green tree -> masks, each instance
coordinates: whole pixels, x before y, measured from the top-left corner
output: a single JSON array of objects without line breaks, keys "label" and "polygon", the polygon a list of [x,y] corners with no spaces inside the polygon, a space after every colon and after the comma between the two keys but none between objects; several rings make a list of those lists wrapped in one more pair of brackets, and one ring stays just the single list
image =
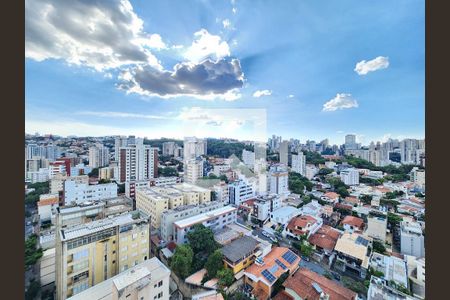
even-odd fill
[{"label": "green tree", "polygon": [[217,273],[217,277],[219,280],[218,282],[219,286],[224,287],[228,287],[233,283],[234,279],[234,275],[232,270],[227,268],[226,268],[219,270]]},{"label": "green tree", "polygon": [[337,193],[343,198],[344,198],[350,195],[346,187],[342,186],[341,186],[336,189],[336,193]]},{"label": "green tree", "polygon": [[49,193],[49,183],[48,181],[46,182],[41,182],[27,185],[27,188],[33,188],[34,190],[26,195],[25,198],[25,204],[35,206],[36,204],[39,200],[40,195]]},{"label": "green tree", "polygon": [[395,214],[388,212],[387,216],[388,222],[391,226],[395,226],[400,224],[400,223],[403,219],[403,218]]},{"label": "green tree", "polygon": [[386,252],[386,249],[383,243],[379,241],[375,240],[373,242],[373,250],[376,252],[383,254]]},{"label": "green tree", "polygon": [[211,255],[210,254],[206,262],[205,267],[207,271],[209,279],[210,278],[214,278],[219,270],[223,268],[224,267],[223,262],[223,257],[222,253],[220,249],[216,249]]},{"label": "green tree", "polygon": [[188,245],[178,245],[175,250],[175,254],[171,257],[170,266],[171,270],[183,279],[190,275],[191,271],[192,263],[194,254],[192,248]]},{"label": "green tree", "polygon": [[162,168],[158,168],[158,172],[161,176],[165,177],[169,177],[178,176],[179,174],[176,168],[174,167],[166,167]]},{"label": "green tree", "polygon": [[25,293],[25,299],[28,300],[34,300],[37,296],[39,293],[41,288],[40,283],[38,280],[32,280]]},{"label": "green tree", "polygon": [[34,265],[42,256],[43,252],[42,248],[38,248],[37,245],[37,235],[33,234],[33,235],[29,236],[27,240],[25,242],[25,265],[26,267]]},{"label": "green tree", "polygon": [[373,199],[373,196],[371,195],[366,195],[364,194],[360,196],[359,199],[365,204],[370,204],[372,199]]},{"label": "green tree", "polygon": [[301,254],[307,257],[310,257],[312,254],[314,250],[312,246],[308,243],[302,243],[300,249]]},{"label": "green tree", "polygon": [[99,175],[99,168],[93,168],[89,174],[88,172],[88,176],[91,177],[98,177]]},{"label": "green tree", "polygon": [[208,255],[218,248],[216,243],[214,239],[214,235],[211,229],[206,227],[202,224],[196,224],[192,226],[192,230],[187,233],[187,237],[190,245],[195,254],[199,253],[203,253]]}]

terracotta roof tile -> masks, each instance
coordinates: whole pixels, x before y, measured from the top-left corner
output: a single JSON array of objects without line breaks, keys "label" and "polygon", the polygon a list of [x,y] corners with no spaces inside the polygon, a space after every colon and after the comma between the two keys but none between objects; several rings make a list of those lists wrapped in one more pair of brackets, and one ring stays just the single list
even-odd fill
[{"label": "terracotta roof tile", "polygon": [[346,224],[356,227],[363,229],[362,228],[364,224],[364,223],[363,219],[357,217],[351,216],[347,216],[343,219],[342,224]]},{"label": "terracotta roof tile", "polygon": [[313,286],[313,283],[316,283],[322,289],[324,293],[328,294],[330,300],[352,300],[356,299],[357,295],[356,293],[335,282],[308,269],[300,268],[299,270],[285,281],[283,285],[287,288],[293,290],[299,296],[303,299],[314,300],[320,300],[320,295]]},{"label": "terracotta roof tile", "polygon": [[324,249],[332,251],[334,248],[338,239],[341,235],[339,231],[330,226],[326,225],[323,225],[317,232],[309,237],[308,241],[312,244]]}]

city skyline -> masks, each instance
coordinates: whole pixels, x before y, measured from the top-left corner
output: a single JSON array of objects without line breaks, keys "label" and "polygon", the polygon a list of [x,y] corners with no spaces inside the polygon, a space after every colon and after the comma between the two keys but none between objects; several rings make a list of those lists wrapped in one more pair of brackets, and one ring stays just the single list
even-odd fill
[{"label": "city skyline", "polygon": [[[67,5],[44,0],[33,3],[26,2],[26,131],[80,136],[127,135],[146,136],[150,138],[169,137],[181,138],[187,135],[224,137],[242,139],[252,138],[256,124],[245,115],[235,117],[236,113],[244,109],[265,110],[267,137],[272,133],[304,140],[312,138],[317,141],[328,138],[331,144],[341,144],[347,133],[354,133],[363,144],[393,138],[424,138],[424,3],[420,1],[377,2],[369,5],[356,2],[321,5],[317,3],[291,2],[271,4],[262,2],[218,1],[175,2],[170,6],[156,2],[118,1]],[[89,26],[80,26],[76,21],[81,13]],[[194,133],[185,132],[190,128],[197,128]],[[107,20],[114,20],[114,27]]]}]

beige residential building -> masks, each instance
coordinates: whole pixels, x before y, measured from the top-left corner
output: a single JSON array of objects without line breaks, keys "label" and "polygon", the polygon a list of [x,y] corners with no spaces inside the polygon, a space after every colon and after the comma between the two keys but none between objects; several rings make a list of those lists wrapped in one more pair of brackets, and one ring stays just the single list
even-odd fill
[{"label": "beige residential building", "polygon": [[155,257],[132,267],[132,268],[78,294],[68,299],[71,300],[83,300],[87,299],[92,300],[151,300],[157,299],[164,300],[168,300],[170,296],[169,287],[170,270],[160,261]]},{"label": "beige residential building", "polygon": [[112,217],[61,229],[57,228],[56,239],[56,254],[55,258],[57,299],[64,300],[104,281],[133,266],[145,261],[149,258],[150,248],[149,238],[150,234],[148,218],[141,215],[137,210]]},{"label": "beige residential building", "polygon": [[50,184],[50,194],[58,194],[58,193],[63,191],[64,189],[64,182],[67,180],[75,182],[77,184],[89,184],[89,179],[88,175],[71,176],[67,176],[62,174],[57,174],[51,179]]},{"label": "beige residential building", "polygon": [[136,208],[142,211],[150,217],[152,229],[158,229],[161,224],[161,216],[163,212],[184,205],[195,205],[207,203],[211,202],[211,190],[185,183],[165,186],[146,187],[140,188],[136,190]]}]

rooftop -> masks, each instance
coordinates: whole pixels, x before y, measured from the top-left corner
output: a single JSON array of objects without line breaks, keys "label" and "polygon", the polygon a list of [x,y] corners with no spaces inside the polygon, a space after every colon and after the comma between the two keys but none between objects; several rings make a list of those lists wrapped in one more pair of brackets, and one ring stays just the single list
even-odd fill
[{"label": "rooftop", "polygon": [[301,258],[286,247],[274,247],[267,255],[262,258],[263,264],[254,263],[243,273],[249,276],[255,277],[262,281],[268,286],[272,286],[275,281],[284,273],[288,270],[289,268],[291,272],[297,268]]},{"label": "rooftop", "polygon": [[352,216],[348,215],[350,216],[347,216],[343,219],[342,224],[348,224],[348,225],[356,227],[362,229],[362,228],[364,225],[364,220],[360,218]]},{"label": "rooftop", "polygon": [[284,218],[292,216],[294,214],[298,215],[302,212],[300,210],[292,206],[284,206],[280,208],[273,211],[272,214],[274,218],[280,217],[278,218]]},{"label": "rooftop", "polygon": [[379,253],[373,252],[370,262],[370,265],[375,269],[384,273],[384,279],[389,280],[387,281],[394,280],[397,284],[401,284],[406,287],[408,286],[408,280],[407,269],[406,264],[404,260],[393,256],[386,256]]},{"label": "rooftop", "polygon": [[361,260],[364,267],[368,266],[369,257],[367,255],[367,249],[369,244],[372,240],[372,238],[364,236],[360,234],[354,232],[352,233],[344,233],[338,240],[335,247],[335,251],[337,251],[354,258]]},{"label": "rooftop", "polygon": [[122,225],[138,223],[143,222],[147,222],[148,220],[142,217],[134,218],[133,217],[134,212],[128,212],[123,214],[112,217],[107,218],[93,221],[88,223],[78,225],[60,230],[59,234],[60,234],[61,241],[65,241],[102,231],[111,228]]},{"label": "rooftop", "polygon": [[86,299],[95,300],[112,300],[113,298],[112,292],[113,292],[114,285],[122,288],[125,286],[136,282],[143,278],[144,274],[150,274],[152,282],[155,282],[170,274],[170,270],[156,258],[154,257],[139,264],[117,275],[83,291],[67,299],[70,300],[82,300]]},{"label": "rooftop", "polygon": [[222,248],[222,252],[225,258],[234,263],[237,262],[249,254],[253,253],[259,242],[253,238],[248,236],[244,236],[238,239],[237,239],[226,245]]},{"label": "rooftop", "polygon": [[317,232],[309,237],[308,241],[312,244],[324,249],[331,251],[333,250],[341,234],[340,232],[332,227],[327,225],[323,225]]},{"label": "rooftop", "polygon": [[206,221],[224,214],[232,212],[237,210],[237,208],[229,205],[211,211],[194,216],[181,220],[174,222],[174,225],[178,228],[183,228],[188,227],[192,225]]},{"label": "rooftop", "polygon": [[317,273],[305,268],[301,268],[283,283],[286,289],[290,289],[303,299],[314,300],[322,299],[320,296],[322,291],[323,292],[328,295],[330,300],[356,300],[357,294],[351,290]]}]

